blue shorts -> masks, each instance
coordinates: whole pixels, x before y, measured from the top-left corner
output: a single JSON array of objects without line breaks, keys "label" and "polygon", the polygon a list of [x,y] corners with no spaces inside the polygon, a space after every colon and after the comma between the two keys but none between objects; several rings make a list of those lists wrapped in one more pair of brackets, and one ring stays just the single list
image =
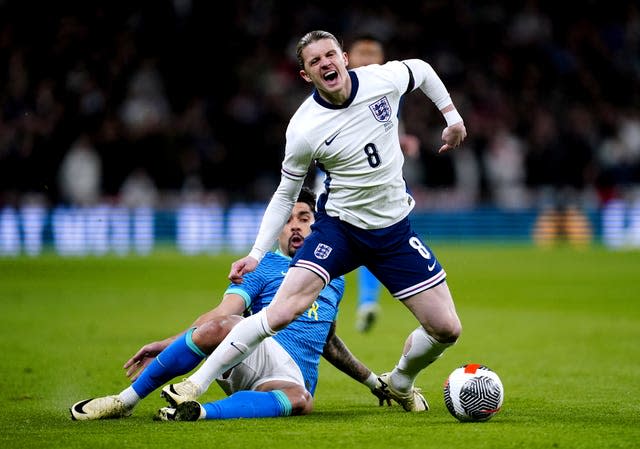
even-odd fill
[{"label": "blue shorts", "polygon": [[322,278],[326,285],[332,279],[352,271],[362,265],[366,266],[389,291],[397,299],[405,299],[437,285],[445,280],[446,273],[431,250],[412,229],[408,217],[398,223],[387,228],[372,230],[361,229],[320,212],[316,214],[316,220],[312,227],[312,233],[305,239],[305,243],[296,253],[290,265],[305,268],[315,273]]}]

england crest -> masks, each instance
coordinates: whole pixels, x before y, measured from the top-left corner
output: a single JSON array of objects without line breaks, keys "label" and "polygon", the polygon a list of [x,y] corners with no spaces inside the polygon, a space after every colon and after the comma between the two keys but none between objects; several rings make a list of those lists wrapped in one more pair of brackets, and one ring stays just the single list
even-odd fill
[{"label": "england crest", "polygon": [[318,244],[314,251],[314,254],[316,258],[321,259],[326,259],[329,255],[331,253],[332,249],[331,247],[325,244],[319,243],[321,244]]},{"label": "england crest", "polygon": [[388,100],[386,96],[384,96],[373,104],[369,105],[369,107],[377,121],[382,122],[388,122],[391,118],[391,107]]}]

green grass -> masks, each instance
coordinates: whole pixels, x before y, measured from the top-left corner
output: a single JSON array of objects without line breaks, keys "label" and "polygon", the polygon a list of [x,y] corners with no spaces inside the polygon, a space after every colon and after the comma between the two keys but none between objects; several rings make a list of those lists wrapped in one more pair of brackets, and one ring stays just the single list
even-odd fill
[{"label": "green grass", "polygon": [[[598,248],[581,251],[568,249],[540,250],[525,246],[462,245],[433,245],[446,269],[464,330],[460,341],[417,379],[432,407],[427,414],[407,414],[397,406],[380,408],[367,390],[323,362],[314,413],[304,417],[188,423],[162,423],[151,421],[152,414],[165,403],[156,393],[142,402],[130,419],[76,423],[69,419],[68,406],[82,398],[117,393],[128,384],[121,366],[141,345],[184,329],[200,313],[214,306],[226,285],[225,278],[233,257],[185,257],[166,251],[147,258],[99,258],[65,259],[49,255],[38,258],[0,259],[0,347],[3,351],[0,366],[0,447],[18,447],[112,447],[321,448],[636,448],[640,439],[640,333],[640,252],[613,252]],[[339,318],[338,332],[360,358],[378,373],[391,369],[397,360],[405,337],[417,325],[407,310],[385,294],[382,299],[383,315],[371,333],[363,336],[354,330],[355,284],[351,274]],[[489,422],[461,424],[449,415],[442,399],[442,383],[451,370],[467,362],[485,363],[499,374],[505,387],[504,409]],[[224,396],[215,384],[205,396],[206,400]]]}]

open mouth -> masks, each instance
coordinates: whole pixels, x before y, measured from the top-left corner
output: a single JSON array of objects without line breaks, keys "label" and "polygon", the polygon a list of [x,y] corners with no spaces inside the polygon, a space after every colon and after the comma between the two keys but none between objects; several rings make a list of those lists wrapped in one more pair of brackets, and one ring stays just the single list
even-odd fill
[{"label": "open mouth", "polygon": [[290,239],[290,244],[296,247],[297,247],[301,246],[304,241],[304,239],[302,236],[298,234],[294,234]]},{"label": "open mouth", "polygon": [[331,81],[335,80],[338,76],[338,75],[337,71],[333,70],[328,72],[323,75],[323,79],[327,81]]}]

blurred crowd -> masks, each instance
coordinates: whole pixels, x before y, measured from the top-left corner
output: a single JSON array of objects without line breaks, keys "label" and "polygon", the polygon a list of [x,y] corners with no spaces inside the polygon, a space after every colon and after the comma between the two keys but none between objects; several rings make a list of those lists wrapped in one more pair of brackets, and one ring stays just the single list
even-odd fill
[{"label": "blurred crowd", "polygon": [[297,74],[294,45],[306,31],[325,28],[345,41],[366,32],[384,41],[388,60],[419,57],[431,63],[445,82],[465,119],[469,136],[462,148],[444,156],[436,153],[445,120],[419,91],[406,96],[401,113],[407,131],[419,138],[421,151],[406,167],[406,178],[420,206],[461,208],[482,205],[516,208],[575,202],[588,207],[630,195],[640,183],[640,7],[637,0],[563,2],[544,0],[512,1],[433,1],[381,2],[369,0],[308,2],[253,0],[218,2],[203,0],[165,0],[130,2],[37,2],[29,0],[0,0],[0,207],[34,201],[50,204],[91,205],[101,203],[162,206],[184,200],[184,196],[224,202],[268,200],[277,185],[287,123],[294,110],[311,91]]}]

